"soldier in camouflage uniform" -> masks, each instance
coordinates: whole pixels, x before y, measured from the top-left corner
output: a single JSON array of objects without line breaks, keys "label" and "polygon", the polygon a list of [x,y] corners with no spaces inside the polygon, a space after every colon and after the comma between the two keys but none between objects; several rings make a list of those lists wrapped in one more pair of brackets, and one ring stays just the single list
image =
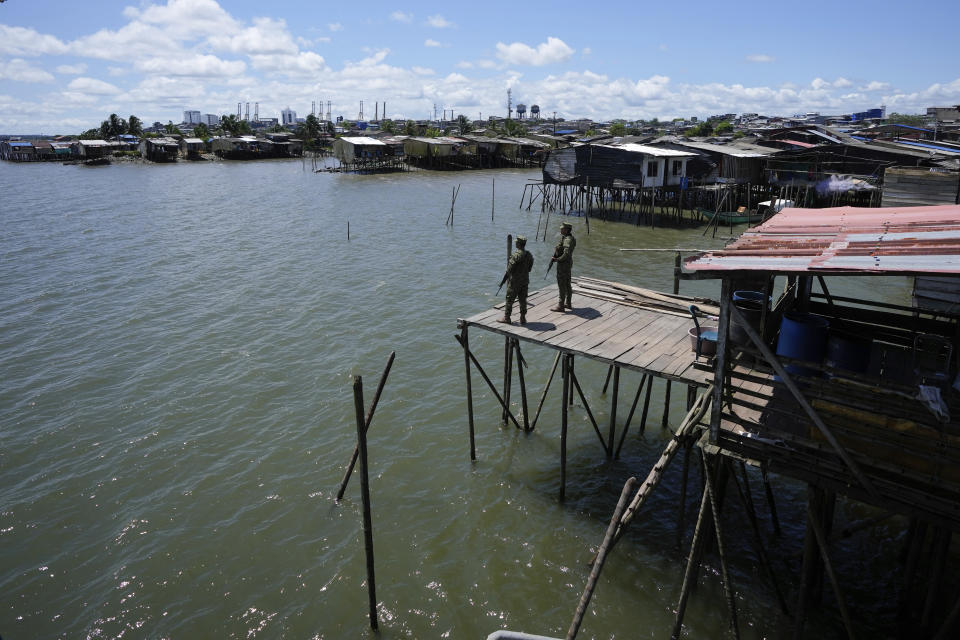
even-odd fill
[{"label": "soldier in camouflage uniform", "polygon": [[519,302],[520,324],[525,326],[526,320],[527,299],[529,280],[529,274],[533,267],[534,259],[531,253],[525,249],[526,241],[525,236],[517,236],[515,242],[516,250],[509,259],[506,273],[504,277],[507,281],[506,300],[504,310],[504,316],[497,321],[511,324],[510,317],[515,299]]},{"label": "soldier in camouflage uniform", "polygon": [[571,281],[573,260],[572,256],[577,242],[572,234],[572,225],[564,222],[561,226],[561,238],[555,248],[551,262],[555,262],[557,267],[557,280],[559,292],[559,303],[550,311],[562,312],[566,309],[572,309],[572,288]]}]

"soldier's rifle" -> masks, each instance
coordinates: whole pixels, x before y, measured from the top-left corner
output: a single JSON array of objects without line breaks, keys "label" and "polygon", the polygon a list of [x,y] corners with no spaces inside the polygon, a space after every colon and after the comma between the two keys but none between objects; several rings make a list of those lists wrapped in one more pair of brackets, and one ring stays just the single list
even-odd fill
[{"label": "soldier's rifle", "polygon": [[545,281],[554,263],[556,258],[562,253],[562,248],[558,247],[555,251],[544,277]]},{"label": "soldier's rifle", "polygon": [[497,295],[498,296],[500,291],[507,280],[509,276],[510,271],[508,268],[505,272],[503,277],[498,288],[496,296]]}]

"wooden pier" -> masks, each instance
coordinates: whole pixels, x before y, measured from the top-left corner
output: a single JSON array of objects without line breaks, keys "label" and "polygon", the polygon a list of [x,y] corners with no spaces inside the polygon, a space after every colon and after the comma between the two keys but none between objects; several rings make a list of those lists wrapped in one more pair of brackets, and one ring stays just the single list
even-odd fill
[{"label": "wooden pier", "polygon": [[[706,314],[715,309],[710,300],[661,293],[588,278],[573,278],[574,308],[562,313],[549,310],[558,299],[556,284],[529,295],[526,325],[500,323],[502,304],[457,322],[461,332],[458,338],[464,350],[466,367],[471,459],[477,459],[475,453],[471,364],[477,369],[500,403],[504,419],[527,431],[534,430],[546,394],[560,363],[563,388],[561,450],[561,500],[565,492],[567,408],[578,394],[608,457],[617,458],[641,396],[645,391],[640,430],[644,428],[651,395],[653,377],[688,386],[688,400],[697,389],[709,385],[713,376],[712,369],[698,362],[687,331],[694,325],[687,307],[696,303]],[[607,381],[613,383],[610,423],[605,436],[595,419],[575,373],[575,360],[579,356],[609,365]],[[557,351],[553,369],[534,416],[530,418],[520,345],[522,341]],[[503,392],[498,391],[469,347],[470,327],[503,335],[505,339]],[[642,376],[627,419],[617,441],[617,401],[621,374],[623,370],[637,372]],[[514,354],[517,362],[517,376],[522,398],[522,417],[516,418],[510,409]]]}]

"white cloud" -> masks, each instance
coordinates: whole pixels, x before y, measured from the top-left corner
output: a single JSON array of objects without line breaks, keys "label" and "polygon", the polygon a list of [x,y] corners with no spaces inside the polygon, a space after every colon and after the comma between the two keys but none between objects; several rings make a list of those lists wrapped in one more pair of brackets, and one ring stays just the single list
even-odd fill
[{"label": "white cloud", "polygon": [[66,44],[54,36],[39,33],[33,29],[0,24],[0,54],[22,56],[56,55],[66,53],[69,48]]},{"label": "white cloud", "polygon": [[7,61],[0,60],[0,79],[29,83],[41,83],[54,81],[54,76],[48,72],[38,67],[33,66],[22,59],[17,58]]},{"label": "white cloud", "polygon": [[487,59],[481,59],[475,63],[478,68],[485,69],[492,69],[497,68],[498,64],[495,61]]},{"label": "white cloud", "polygon": [[589,47],[584,47],[581,52],[583,56],[588,56],[592,54],[592,49]]},{"label": "white cloud", "polygon": [[539,66],[566,61],[575,51],[559,38],[548,37],[547,41],[538,45],[534,48],[526,44],[517,42],[508,45],[498,42],[496,46],[498,58],[509,64]]},{"label": "white cloud", "polygon": [[297,78],[312,78],[330,71],[323,57],[313,52],[300,52],[294,55],[284,54],[261,55],[251,56],[251,64],[255,69]]},{"label": "white cloud", "polygon": [[100,95],[100,96],[121,94],[122,90],[114,85],[100,80],[88,77],[81,77],[73,80],[67,85],[67,89],[74,92],[92,95]]},{"label": "white cloud", "polygon": [[818,90],[827,87],[832,87],[831,83],[824,80],[818,77],[814,79],[811,83],[811,85],[813,88]]},{"label": "white cloud", "polygon": [[343,30],[343,26],[341,23],[337,22],[338,23],[332,23],[328,24],[328,28],[330,31],[335,32]]},{"label": "white cloud", "polygon": [[208,42],[214,49],[227,51],[238,54],[252,55],[286,54],[290,55],[298,53],[299,49],[288,30],[285,20],[275,20],[268,18],[255,18],[251,26],[232,33],[219,34],[209,38]]},{"label": "white cloud", "polygon": [[165,57],[160,57],[139,61],[134,65],[137,70],[150,74],[197,77],[211,77],[234,76],[242,74],[246,69],[246,63],[238,60],[224,60],[212,55],[203,55],[198,54],[173,61]]},{"label": "white cloud", "polygon": [[435,71],[433,69],[422,67],[417,66],[413,66],[410,70],[414,73],[421,76],[428,76],[435,75]]},{"label": "white cloud", "polygon": [[748,62],[759,63],[771,63],[775,61],[775,57],[765,54],[753,54],[745,56]]},{"label": "white cloud", "polygon": [[60,65],[55,68],[58,73],[70,75],[78,75],[84,73],[88,66],[84,63],[78,63],[71,65]]},{"label": "white cloud", "polygon": [[469,61],[459,61],[456,66],[459,68],[466,69],[470,69],[474,67],[473,63]]},{"label": "white cloud", "polygon": [[871,81],[860,89],[862,91],[881,91],[890,89],[890,84],[886,82],[875,81]]},{"label": "white cloud", "polygon": [[440,42],[432,39],[428,39],[424,41],[424,46],[429,47],[440,47],[445,46]]},{"label": "white cloud", "polygon": [[405,13],[402,11],[397,10],[397,11],[392,12],[390,18],[395,21],[400,22],[407,23],[411,23],[414,17],[412,13]]},{"label": "white cloud", "polygon": [[216,0],[168,0],[166,5],[157,4],[151,5],[142,11],[133,7],[126,7],[122,13],[134,23],[138,22],[169,29],[180,39],[212,35],[226,31],[234,31],[239,27],[238,22],[227,13]]},{"label": "white cloud", "polygon": [[843,88],[847,87],[852,86],[853,83],[845,78],[839,77],[834,81],[833,86],[837,88]]},{"label": "white cloud", "polygon": [[427,24],[432,27],[437,28],[447,28],[454,27],[455,24],[447,20],[441,15],[438,14],[433,16],[429,16],[427,19]]}]

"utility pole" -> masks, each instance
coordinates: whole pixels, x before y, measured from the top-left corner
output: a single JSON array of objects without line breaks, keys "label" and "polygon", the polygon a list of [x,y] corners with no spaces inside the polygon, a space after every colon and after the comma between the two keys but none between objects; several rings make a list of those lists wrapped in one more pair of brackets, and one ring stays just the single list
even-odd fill
[{"label": "utility pole", "polygon": [[553,134],[556,135],[556,113],[554,110],[553,115]]}]

